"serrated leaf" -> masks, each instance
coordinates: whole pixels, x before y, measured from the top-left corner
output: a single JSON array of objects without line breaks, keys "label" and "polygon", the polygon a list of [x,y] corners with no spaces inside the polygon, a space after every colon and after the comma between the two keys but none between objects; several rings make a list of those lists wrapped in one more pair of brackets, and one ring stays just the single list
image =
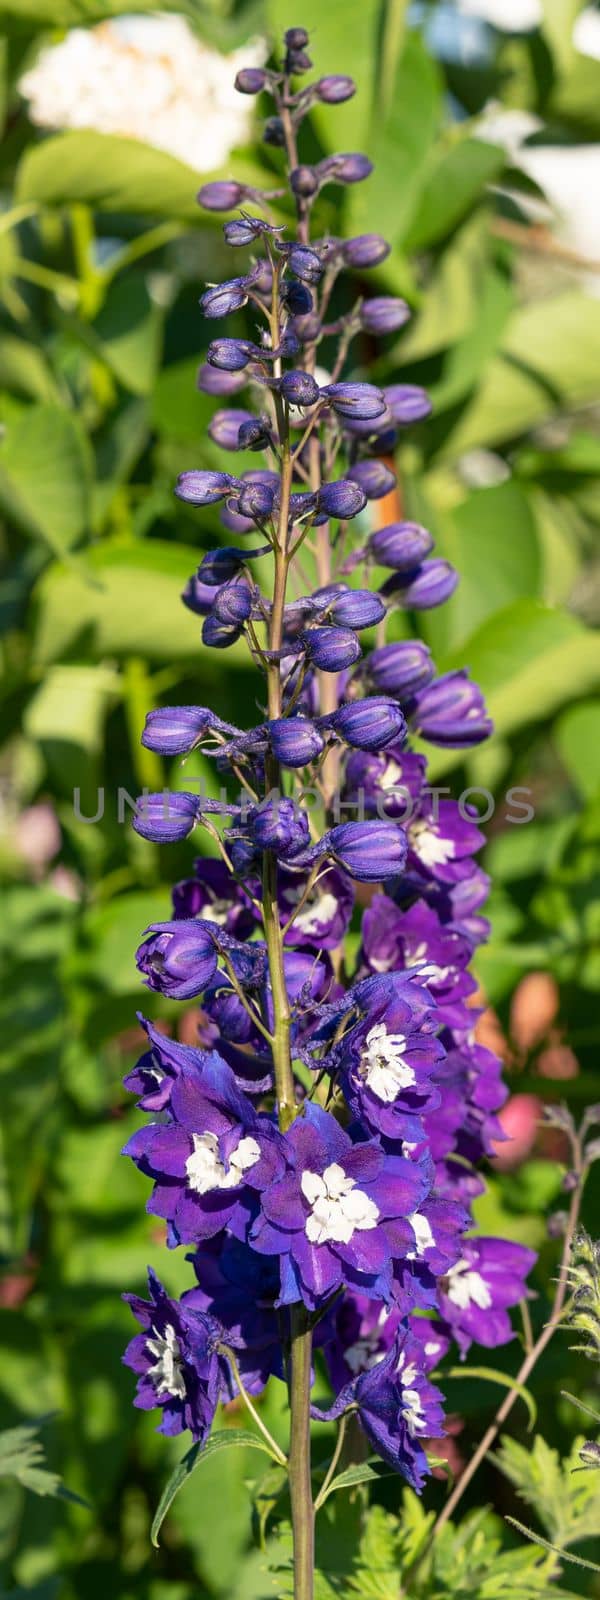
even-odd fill
[{"label": "serrated leaf", "polygon": [[62,1498],[83,1506],[88,1504],[83,1499],[65,1488],[58,1474],[46,1467],[44,1448],[38,1436],[40,1428],[47,1419],[43,1418],[36,1422],[20,1426],[0,1432],[0,1478],[16,1478],[23,1487],[42,1497]]},{"label": "serrated leaf", "polygon": [[270,1456],[269,1446],[258,1435],[245,1430],[223,1430],[211,1437],[203,1447],[200,1443],[194,1444],[182,1459],[169,1480],[163,1492],[153,1519],[151,1529],[151,1539],[154,1546],[158,1548],[158,1535],[165,1517],[177,1494],[197,1467],[222,1450],[235,1447],[242,1448],[255,1448]]}]

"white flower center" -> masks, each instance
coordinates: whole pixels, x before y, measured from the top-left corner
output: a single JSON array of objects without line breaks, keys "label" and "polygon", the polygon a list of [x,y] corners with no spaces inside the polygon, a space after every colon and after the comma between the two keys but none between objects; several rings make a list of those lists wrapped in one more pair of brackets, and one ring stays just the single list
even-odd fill
[{"label": "white flower center", "polygon": [[392,759],[390,759],[381,775],[378,779],[378,787],[385,791],[401,787],[402,791],[400,798],[404,797],[408,798],[408,791],[405,785],[402,785],[402,768]]},{"label": "white flower center", "polygon": [[325,892],[304,908],[294,920],[294,927],[307,935],[319,933],[323,924],[331,921],[337,912],[337,900],[333,894]]},{"label": "white flower center", "polygon": [[370,1370],[384,1359],[385,1352],[380,1348],[378,1335],[375,1330],[372,1334],[359,1339],[344,1352],[344,1359],[354,1375]]},{"label": "white flower center", "polygon": [[446,1292],[451,1302],[461,1310],[467,1309],[472,1303],[482,1309],[488,1309],[492,1304],[492,1296],[489,1286],[479,1273],[472,1268],[468,1260],[462,1258],[448,1270]]},{"label": "white flower center", "polygon": [[221,926],[225,926],[231,907],[231,903],[225,899],[220,900],[215,898],[202,908],[201,915],[202,920]]},{"label": "white flower center", "polygon": [[184,1400],[186,1393],[182,1359],[174,1328],[169,1324],[162,1335],[152,1326],[152,1337],[147,1338],[146,1347],[149,1354],[156,1357],[155,1363],[148,1368],[148,1376],[151,1380],[158,1398],[168,1394]]},{"label": "white flower center", "polygon": [[420,1396],[416,1389],[402,1386],[400,1414],[406,1424],[409,1435],[413,1437],[426,1432],[426,1421]]},{"label": "white flower center", "polygon": [[420,966],[421,970],[420,976],[438,983],[444,982],[454,972],[452,967],[441,967],[432,962],[427,961],[427,944],[423,942],[410,951],[405,952],[404,964],[406,968],[410,969]]},{"label": "white flower center", "polygon": [[245,1172],[252,1168],[260,1158],[260,1147],[252,1137],[243,1137],[229,1159],[229,1168],[227,1169],[220,1157],[218,1139],[214,1133],[207,1132],[201,1135],[193,1134],[194,1149],[186,1162],[186,1171],[189,1187],[200,1195],[215,1189],[227,1189],[236,1187],[242,1182]]},{"label": "white flower center", "polygon": [[418,1212],[414,1212],[407,1217],[415,1235],[415,1250],[407,1252],[407,1259],[411,1260],[424,1255],[425,1251],[435,1245],[435,1239],[427,1218]]},{"label": "white flower center", "polygon": [[365,1192],[358,1188],[352,1178],[347,1177],[342,1167],[336,1163],[331,1163],[321,1175],[306,1169],[301,1177],[301,1190],[312,1208],[305,1222],[305,1231],[310,1243],[340,1242],[348,1243],[356,1230],[369,1230],[375,1227],[379,1217],[379,1209]]},{"label": "white flower center", "polygon": [[410,824],[408,832],[411,847],[425,866],[433,867],[438,864],[444,864],[454,856],[454,845],[452,841],[441,837],[437,828],[424,820],[418,820]]},{"label": "white flower center", "polygon": [[384,1023],[379,1023],[372,1028],[367,1035],[359,1069],[360,1075],[378,1099],[391,1104],[397,1097],[399,1091],[414,1084],[416,1080],[414,1071],[403,1059],[407,1046],[407,1040],[403,1034],[389,1034]]}]

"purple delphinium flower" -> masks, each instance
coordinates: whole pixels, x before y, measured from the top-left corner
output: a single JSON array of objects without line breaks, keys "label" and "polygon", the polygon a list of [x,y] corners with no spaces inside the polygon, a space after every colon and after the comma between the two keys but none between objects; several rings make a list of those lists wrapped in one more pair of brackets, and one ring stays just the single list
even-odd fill
[{"label": "purple delphinium flower", "polygon": [[132,1338],[123,1357],[124,1362],[139,1376],[134,1405],[145,1410],[163,1408],[158,1431],[171,1436],[189,1429],[194,1439],[203,1443],[208,1436],[220,1396],[229,1397],[229,1371],[226,1359],[219,1349],[223,1330],[215,1318],[168,1296],[150,1267],[148,1273],[150,1300],[131,1294],[123,1295],[144,1331]]},{"label": "purple delphinium flower", "polygon": [[456,1340],[463,1360],[473,1340],[489,1349],[505,1343],[514,1336],[507,1310],[527,1296],[525,1280],[536,1260],[535,1252],[517,1243],[499,1238],[469,1238],[463,1241],[460,1259],[448,1271],[442,1283],[439,1295],[440,1313],[447,1330]]},{"label": "purple delphinium flower", "polygon": [[354,1143],[336,1120],[319,1106],[307,1104],[303,1114],[293,1122],[286,1139],[287,1170],[262,1196],[260,1213],[250,1230],[250,1242],[257,1252],[281,1257],[281,1304],[291,1304],[301,1300],[314,1310],[346,1281],[361,1288],[365,1294],[385,1295],[389,1292],[391,1265],[405,1213],[416,1208],[428,1185],[419,1168],[399,1156],[386,1156],[376,1139]]},{"label": "purple delphinium flower", "polygon": [[399,1327],[392,1345],[382,1359],[369,1367],[343,1389],[328,1411],[313,1407],[313,1415],[324,1421],[341,1416],[350,1406],[357,1409],[360,1422],[375,1452],[401,1474],[418,1494],[422,1491],[424,1477],[429,1469],[422,1441],[430,1437],[439,1437],[444,1431],[443,1397],[440,1390],[430,1381],[421,1343],[404,1327]]}]

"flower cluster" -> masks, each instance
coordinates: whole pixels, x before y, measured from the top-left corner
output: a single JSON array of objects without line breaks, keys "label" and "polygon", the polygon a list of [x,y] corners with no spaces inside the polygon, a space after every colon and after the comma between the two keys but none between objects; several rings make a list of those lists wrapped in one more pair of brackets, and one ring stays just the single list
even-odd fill
[{"label": "flower cluster", "polygon": [[[533,1254],[518,1244],[473,1235],[470,1207],[484,1185],[476,1169],[501,1134],[497,1113],[505,1097],[498,1059],[475,1041],[471,957],[488,930],[481,912],[489,882],[475,859],[484,841],[474,814],[428,788],[426,759],[409,746],[411,734],[443,748],[469,750],[492,731],[480,691],[463,670],[439,674],[419,637],[386,643],[386,620],[399,608],[409,616],[447,601],[458,580],[423,526],[402,519],[372,531],[368,507],[395,485],[388,462],[401,430],[429,414],[427,394],[413,385],[374,386],[346,367],[353,339],[395,333],[410,315],[403,299],[362,290],[367,273],[385,260],[389,247],[380,236],[316,237],[310,226],[323,187],[360,183],[372,170],[365,156],[348,152],[303,165],[296,146],[300,124],[315,102],[335,105],[355,92],[351,79],[333,75],[293,88],[310,67],[307,33],[298,27],[286,32],[282,68],[243,68],[236,81],[242,95],[271,94],[276,109],[264,128],[268,144],[285,151],[298,224],[293,238],[266,197],[233,180],[210,183],[199,192],[201,205],[228,214],[223,233],[236,261],[230,279],[203,292],[201,310],[214,323],[249,306],[249,320],[231,337],[216,328],[197,382],[220,404],[209,427],[212,440],[233,458],[230,469],[184,471],[175,491],[189,507],[218,506],[226,541],[204,555],[183,599],[201,619],[204,644],[220,650],[243,638],[265,682],[263,718],[253,728],[239,728],[205,706],[161,707],[149,713],[142,743],[168,758],[199,748],[213,760],[230,800],[208,800],[190,791],[144,796],[134,822],[141,836],[162,844],[208,829],[221,854],[196,860],[193,874],[174,889],[172,918],[149,928],[136,957],[148,988],[172,999],[198,1001],[203,1017],[199,1047],[175,1043],[144,1021],[149,1046],[127,1081],[149,1119],[126,1148],[153,1185],[147,1208],[166,1222],[168,1244],[190,1246],[198,1284],[174,1304],[153,1280],[150,1302],[131,1301],[142,1327],[125,1357],[139,1375],[138,1404],[163,1407],[163,1429],[206,1438],[219,1397],[255,1392],[293,1365],[295,1339],[314,1330],[335,1391],[328,1417],[356,1411],[373,1448],[420,1490],[427,1465],[425,1441],[442,1433],[441,1394],[429,1375],[454,1340],[463,1356],[473,1340],[490,1347],[512,1337],[508,1309],[522,1299]],[[266,594],[256,580],[254,561],[271,556],[274,580]],[[358,935],[345,956],[345,938],[353,918]],[[311,564],[316,577],[310,593],[300,592]],[[264,465],[247,467],[248,452],[262,454]]]}]

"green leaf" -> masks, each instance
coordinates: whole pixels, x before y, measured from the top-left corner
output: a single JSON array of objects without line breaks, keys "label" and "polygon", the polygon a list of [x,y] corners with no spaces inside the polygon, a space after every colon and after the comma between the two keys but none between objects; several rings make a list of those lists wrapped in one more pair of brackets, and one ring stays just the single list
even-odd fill
[{"label": "green leaf", "polygon": [[379,229],[384,218],[387,236],[393,243],[402,240],[412,221],[419,203],[427,158],[436,132],[441,102],[441,82],[438,69],[418,35],[409,33],[398,63],[388,117],[375,113],[369,153],[375,165],[368,183],[356,185],[349,199],[349,230],[355,232]]},{"label": "green leaf", "polygon": [[[82,201],[101,211],[132,212],[138,215],[172,218],[191,226],[206,225],[206,217],[194,200],[199,185],[197,172],[169,154],[135,140],[84,129],[55,135],[28,149],[21,160],[17,173],[15,195],[17,201],[59,206]],[[265,171],[236,157],[236,178],[254,185],[264,183]]]},{"label": "green leaf", "polygon": [[60,664],[52,667],[29,701],[24,715],[24,728],[28,735],[40,745],[53,776],[57,792],[70,794],[75,784],[87,788],[89,767],[102,748],[105,719],[111,706],[121,693],[120,676],[113,670],[105,666]]},{"label": "green leaf", "polygon": [[504,167],[506,159],[504,149],[479,139],[468,136],[456,141],[450,149],[436,151],[425,177],[417,208],[403,241],[407,250],[420,250],[446,237],[472,209],[487,185]]},{"label": "green leaf", "polygon": [[453,563],[460,576],[459,586],[442,616],[432,618],[431,641],[438,652],[442,643],[456,651],[475,629],[512,602],[536,592],[540,575],[540,563],[536,525],[526,495],[513,479],[501,484],[473,491],[449,512],[439,516],[437,527],[437,551]]},{"label": "green leaf", "polygon": [[158,1548],[158,1535],[163,1522],[177,1494],[195,1469],[222,1450],[234,1447],[254,1448],[270,1455],[268,1444],[257,1435],[245,1430],[223,1430],[211,1437],[203,1447],[200,1443],[195,1443],[182,1459],[165,1488],[153,1519],[151,1530],[151,1539],[154,1546]]},{"label": "green leaf", "polygon": [[[357,84],[357,93],[352,99],[334,108],[316,105],[311,115],[326,150],[359,150],[368,138],[368,126],[374,89],[374,63],[379,20],[378,7],[364,4],[364,0],[347,0],[343,8],[336,4],[323,5],[322,0],[303,0],[301,8],[301,22],[310,34],[310,53],[317,77],[333,72],[350,75]],[[272,38],[278,39],[294,20],[290,10],[290,0],[268,0],[267,11]]]},{"label": "green leaf", "polygon": [[597,391],[597,373],[600,362],[600,302],[577,289],[569,289],[558,295],[530,301],[516,311],[509,321],[500,352],[484,371],[479,393],[466,409],[442,447],[442,457],[453,457],[479,445],[489,447],[515,437],[559,411],[583,406],[595,400]]},{"label": "green leaf", "polygon": [[85,436],[78,420],[68,411],[51,404],[41,403],[29,407],[7,426],[6,435],[0,447],[0,506],[6,515],[31,536],[43,539],[59,554],[65,554],[78,542],[88,526],[90,491],[90,454]]},{"label": "green leaf", "polygon": [[530,1420],[530,1427],[534,1427],[537,1416],[537,1408],[533,1397],[528,1389],[509,1375],[491,1367],[476,1367],[468,1365],[456,1367],[445,1371],[444,1377],[455,1378],[473,1378],[494,1383],[511,1391],[515,1391],[523,1400],[527,1408]]},{"label": "green leaf", "polygon": [[46,1467],[43,1445],[37,1435],[46,1418],[0,1432],[0,1479],[14,1477],[25,1488],[41,1496],[59,1497],[83,1506],[88,1505],[85,1501],[65,1488],[58,1475]]},{"label": "green leaf", "polygon": [[[455,340],[451,340],[441,380],[431,386],[431,397],[435,415],[464,399],[471,388],[478,388],[488,362],[496,353],[514,304],[514,288],[510,281],[489,265],[483,265],[477,276],[476,286],[472,286],[471,311],[475,314],[464,332]],[[443,320],[443,306],[439,308]]]},{"label": "green leaf", "polygon": [[583,798],[587,800],[593,799],[600,789],[600,743],[597,736],[600,723],[600,698],[583,702],[566,710],[553,728],[553,736],[563,763]]},{"label": "green leaf", "polygon": [[396,1475],[392,1470],[379,1470],[366,1461],[347,1468],[340,1474],[334,1477],[321,1504],[324,1504],[331,1494],[345,1488],[351,1488],[366,1482],[372,1483],[382,1478]]},{"label": "green leaf", "polygon": [[552,53],[556,75],[563,75],[571,68],[577,57],[577,53],[573,42],[573,30],[576,19],[587,0],[542,0],[543,19],[542,30]]},{"label": "green leaf", "polygon": [[[152,539],[129,544],[116,539],[87,550],[85,570],[68,570],[54,566],[44,574],[35,591],[34,653],[37,662],[43,665],[76,649],[85,641],[86,655],[93,660],[108,654],[122,657],[136,654],[153,661],[178,661],[198,658],[200,647],[200,620],[181,605],[181,592],[198,559],[192,547]],[[228,651],[228,665],[241,660],[247,665],[245,646],[238,644]]]},{"label": "green leaf", "polygon": [[147,395],[152,391],[160,358],[161,339],[163,318],[159,307],[151,300],[144,275],[139,272],[120,276],[111,283],[106,299],[96,319],[90,323],[72,324],[77,330],[78,335],[111,370],[127,390],[138,396]]},{"label": "green leaf", "polygon": [[15,392],[32,400],[57,402],[60,398],[58,387],[41,349],[34,344],[7,332],[3,332],[0,338],[0,388]]}]

